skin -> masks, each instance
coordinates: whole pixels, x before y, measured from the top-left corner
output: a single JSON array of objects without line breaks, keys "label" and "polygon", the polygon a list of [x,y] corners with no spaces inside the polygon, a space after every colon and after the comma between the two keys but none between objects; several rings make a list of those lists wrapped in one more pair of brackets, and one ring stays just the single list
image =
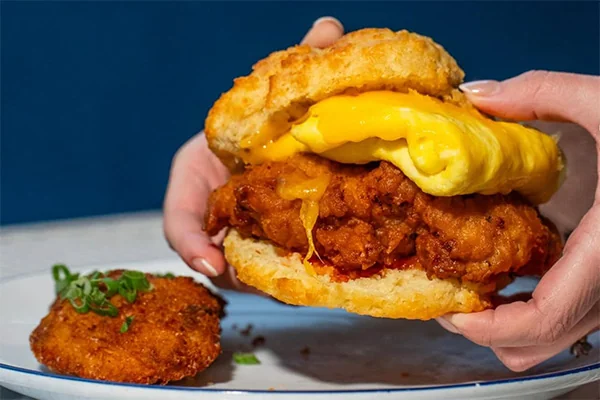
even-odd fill
[{"label": "skin", "polygon": [[[491,348],[502,362],[513,371],[523,371],[540,363],[566,349],[580,338],[600,328],[600,233],[600,187],[597,185],[593,203],[567,241],[562,257],[542,279],[527,302],[518,301],[479,313],[449,315],[438,321],[447,329],[463,335],[474,342]],[[594,139],[596,152],[600,154],[600,77],[541,71],[531,71],[502,82],[487,81],[468,84],[461,88],[478,108],[490,114],[509,119],[520,120],[539,120],[573,122],[586,129]],[[596,167],[600,173],[600,161]]]},{"label": "skin", "polygon": [[[480,313],[448,315],[437,320],[442,326],[452,332],[463,335],[475,343],[491,348],[502,362],[513,371],[523,371],[540,363],[567,348],[583,336],[600,328],[600,210],[600,188],[597,187],[592,205],[569,237],[562,257],[543,278],[528,301],[514,301]],[[252,292],[256,291],[238,282],[232,269],[227,266],[220,249],[222,235],[210,238],[201,229],[208,195],[213,189],[225,183],[228,177],[226,169],[208,149],[204,135],[198,134],[183,146],[174,157],[164,208],[164,229],[167,240],[173,248],[191,268],[212,278],[217,286]],[[489,114],[512,120],[536,120],[572,122],[584,128],[593,138],[596,152],[600,154],[600,77],[541,71],[531,71],[503,82],[481,81],[462,85],[461,89],[478,108]],[[316,47],[328,46],[343,35],[343,28],[338,20],[320,18],[301,41]],[[600,161],[595,167],[600,171]]]},{"label": "skin", "polygon": [[[209,238],[203,230],[203,220],[208,196],[212,191],[226,182],[229,176],[228,171],[214,154],[208,149],[206,140],[203,134],[199,133],[182,146],[173,159],[169,182],[164,204],[164,232],[169,244],[191,268],[209,277],[219,287],[257,293],[254,289],[247,286],[238,281],[232,268],[227,265],[220,247],[224,234]],[[316,21],[301,42],[316,47],[325,47],[332,44],[343,35],[344,29],[340,22],[329,16]]]}]

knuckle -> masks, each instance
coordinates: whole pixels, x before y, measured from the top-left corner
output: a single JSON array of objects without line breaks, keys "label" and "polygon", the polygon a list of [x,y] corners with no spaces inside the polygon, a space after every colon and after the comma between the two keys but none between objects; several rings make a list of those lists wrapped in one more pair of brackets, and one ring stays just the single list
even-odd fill
[{"label": "knuckle", "polygon": [[529,70],[522,75],[524,79],[528,80],[529,81],[538,82],[546,80],[549,75],[551,75],[551,72],[546,70]]},{"label": "knuckle", "polygon": [[555,323],[547,323],[543,325],[544,327],[540,333],[538,342],[541,344],[552,344],[558,341],[566,332],[565,324],[560,321],[556,321]]},{"label": "knuckle", "polygon": [[544,102],[544,98],[549,91],[552,85],[552,78],[553,74],[551,72],[542,70],[532,70],[525,74],[527,82],[530,82],[532,88],[531,91],[530,97],[533,104],[537,104],[541,102]]},{"label": "knuckle", "polygon": [[549,345],[555,343],[567,333],[568,329],[568,325],[560,314],[553,317],[547,316],[540,318],[540,322],[537,324],[538,328],[533,335],[533,344]]},{"label": "knuckle", "polygon": [[479,344],[484,346],[487,347],[491,347],[494,345],[495,341],[494,335],[492,331],[493,330],[484,330],[479,337]]},{"label": "knuckle", "polygon": [[460,333],[466,337],[470,340],[482,346],[487,347],[491,347],[495,344],[496,340],[495,334],[493,329],[475,329],[467,324],[460,327]]}]

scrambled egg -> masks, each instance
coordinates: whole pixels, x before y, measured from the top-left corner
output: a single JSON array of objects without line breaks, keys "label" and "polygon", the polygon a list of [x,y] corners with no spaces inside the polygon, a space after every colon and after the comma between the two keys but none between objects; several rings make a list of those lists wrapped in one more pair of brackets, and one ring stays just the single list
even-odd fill
[{"label": "scrambled egg", "polygon": [[426,193],[437,196],[451,196],[475,193],[490,194],[518,191],[535,204],[546,202],[558,188],[563,166],[560,151],[554,139],[536,130],[514,123],[492,121],[471,110],[453,105],[415,92],[401,93],[386,91],[374,91],[356,95],[341,95],[328,98],[313,105],[303,119],[292,126],[288,133],[271,143],[253,150],[254,160],[282,160],[298,152],[313,152],[329,159],[344,163],[359,164],[382,160],[388,161],[396,166]]}]

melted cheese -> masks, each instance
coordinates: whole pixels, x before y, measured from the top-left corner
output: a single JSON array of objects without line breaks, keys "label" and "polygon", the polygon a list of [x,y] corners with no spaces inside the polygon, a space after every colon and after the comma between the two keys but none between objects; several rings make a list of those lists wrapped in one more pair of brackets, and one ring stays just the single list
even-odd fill
[{"label": "melted cheese", "polygon": [[306,115],[287,132],[270,130],[271,138],[279,136],[276,140],[263,141],[261,145],[249,146],[248,162],[258,163],[268,160],[282,160],[300,152],[312,152],[341,163],[360,164],[382,160],[388,161],[396,166],[425,192],[437,196],[451,196],[475,193],[490,194],[518,191],[535,204],[544,203],[558,189],[562,167],[561,153],[554,139],[536,130],[513,123],[492,121],[469,109],[456,106],[415,92],[403,93],[379,91],[363,93],[355,96],[341,95],[328,98],[312,106]]},{"label": "melted cheese", "polygon": [[297,175],[290,175],[281,177],[277,186],[277,192],[280,197],[287,200],[293,200],[300,199],[302,202],[300,213],[300,217],[306,232],[309,248],[303,262],[308,273],[314,276],[315,272],[312,266],[308,261],[314,253],[318,256],[315,247],[312,232],[319,215],[319,202],[326,190],[330,180],[330,175],[321,175],[315,178],[309,178],[305,176]]}]

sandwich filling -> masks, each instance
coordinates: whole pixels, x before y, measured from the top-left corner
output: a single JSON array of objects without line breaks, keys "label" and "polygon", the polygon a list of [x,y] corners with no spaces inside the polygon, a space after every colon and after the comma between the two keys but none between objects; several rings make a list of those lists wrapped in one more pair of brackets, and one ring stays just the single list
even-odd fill
[{"label": "sandwich filling", "polygon": [[376,91],[351,95],[338,95],[323,100],[310,107],[304,116],[288,125],[278,120],[254,140],[248,143],[245,153],[246,160],[253,163],[284,160],[297,153],[315,153],[332,160],[347,164],[362,164],[378,161],[386,161],[397,167],[423,191],[434,196],[451,196],[471,194],[505,194],[516,190],[534,204],[547,202],[558,188],[563,165],[559,149],[553,137],[515,123],[492,121],[470,107],[462,107],[411,91],[407,93]]},{"label": "sandwich filling", "polygon": [[462,107],[413,92],[374,91],[354,95],[346,94],[331,97],[314,104],[300,119],[289,121],[291,113],[283,114],[241,146],[240,157],[247,162],[246,169],[212,194],[206,218],[206,232],[215,234],[225,227],[234,227],[244,236],[268,240],[283,250],[302,253],[308,272],[314,273],[313,265],[324,265],[342,279],[361,277],[370,272],[394,268],[423,268],[432,276],[486,283],[510,273],[541,274],[557,260],[561,251],[561,242],[553,227],[540,216],[534,205],[547,201],[559,186],[563,166],[560,152],[554,139],[536,130],[513,123],[497,122],[486,118],[470,107]]},{"label": "sandwich filling", "polygon": [[281,249],[311,257],[312,265],[326,265],[340,279],[364,277],[370,272],[381,272],[388,268],[423,268],[432,276],[443,278],[453,277],[480,283],[489,283],[508,273],[541,274],[557,260],[561,251],[561,241],[552,226],[541,218],[536,209],[519,193],[488,195],[479,194],[445,197],[432,196],[424,192],[398,168],[386,161],[357,165],[347,165],[309,154],[297,154],[283,161],[271,161],[247,167],[244,173],[232,176],[228,183],[214,192],[210,197],[205,228],[209,234],[216,234],[225,227],[233,227],[246,237],[268,240]]}]

